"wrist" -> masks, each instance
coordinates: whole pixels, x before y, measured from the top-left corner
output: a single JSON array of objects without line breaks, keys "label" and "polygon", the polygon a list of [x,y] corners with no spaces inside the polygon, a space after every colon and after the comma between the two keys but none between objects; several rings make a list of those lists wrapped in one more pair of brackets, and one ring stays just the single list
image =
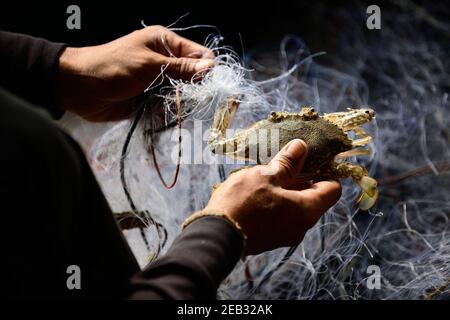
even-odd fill
[{"label": "wrist", "polygon": [[86,55],[89,55],[88,47],[75,48],[73,47],[67,47],[60,56],[59,61],[57,80],[56,100],[60,108],[67,111],[71,111],[75,113],[83,112],[84,113],[89,110],[89,101],[86,101],[86,96],[90,95],[88,88],[88,84],[91,71],[86,63]]},{"label": "wrist", "polygon": [[182,230],[183,230],[195,221],[204,217],[211,216],[221,217],[225,220],[237,230],[241,237],[243,245],[242,256],[246,253],[246,244],[247,236],[241,227],[239,223],[228,215],[218,210],[211,210],[206,208],[206,209],[196,212],[190,216],[183,222],[182,226]]},{"label": "wrist", "polygon": [[56,100],[58,107],[64,110],[70,110],[68,103],[70,99],[71,88],[75,88],[73,81],[73,75],[77,73],[77,64],[76,62],[78,54],[78,48],[66,47],[61,54],[59,58],[57,78],[56,96]]},{"label": "wrist", "polygon": [[87,72],[82,70],[82,64],[81,62],[83,53],[85,48],[66,47],[60,56],[59,61],[58,74],[59,78],[62,82],[63,85],[68,83],[73,84],[73,81],[81,76]]}]

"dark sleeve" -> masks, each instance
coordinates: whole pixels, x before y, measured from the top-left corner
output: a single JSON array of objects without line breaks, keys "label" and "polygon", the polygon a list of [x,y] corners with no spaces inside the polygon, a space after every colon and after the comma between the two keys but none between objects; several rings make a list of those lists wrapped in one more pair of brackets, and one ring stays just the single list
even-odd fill
[{"label": "dark sleeve", "polygon": [[243,239],[238,230],[229,222],[221,217],[211,216],[205,216],[191,223],[174,242],[167,254],[150,265],[132,278],[130,299],[216,299],[216,292],[219,285],[232,270],[240,257],[243,249]]},{"label": "dark sleeve", "polygon": [[55,78],[58,66],[59,56],[65,46],[64,44],[50,42],[44,39],[31,37],[31,36],[0,31],[0,86],[36,105],[43,107],[55,117],[60,118],[64,112],[56,107],[54,96]]}]

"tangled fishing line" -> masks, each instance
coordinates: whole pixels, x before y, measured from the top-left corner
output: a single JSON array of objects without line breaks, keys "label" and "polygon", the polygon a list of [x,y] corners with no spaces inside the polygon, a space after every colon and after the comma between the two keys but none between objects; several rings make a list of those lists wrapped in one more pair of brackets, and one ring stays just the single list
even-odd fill
[{"label": "tangled fishing line", "polygon": [[[249,258],[239,263],[219,289],[219,298],[250,299],[441,299],[449,289],[450,269],[450,197],[449,192],[450,146],[449,63],[445,43],[415,31],[412,15],[384,16],[383,32],[375,39],[370,40],[353,29],[356,17],[344,9],[339,15],[348,29],[341,32],[338,54],[321,56],[311,54],[301,38],[291,36],[284,39],[278,52],[255,52],[247,56],[244,64],[232,49],[221,45],[221,36],[209,36],[204,43],[216,53],[215,67],[202,78],[196,77],[188,82],[167,78],[149,89],[139,102],[139,107],[133,119],[117,123],[103,133],[89,147],[88,157],[114,212],[131,212],[142,222],[140,228],[123,231],[142,266],[165,251],[179,232],[181,223],[191,213],[203,208],[209,198],[212,185],[223,180],[238,164],[197,161],[197,154],[218,160],[208,153],[203,135],[210,127],[215,109],[230,97],[240,97],[240,107],[231,128],[245,128],[266,117],[272,111],[298,112],[301,105],[313,105],[320,112],[331,112],[369,104],[377,113],[377,121],[365,128],[374,138],[372,155],[357,160],[379,181],[380,199],[372,212],[364,214],[353,207],[354,201],[359,191],[353,183],[343,182],[343,195],[339,201],[305,237],[301,244],[292,248],[283,248]],[[371,289],[367,284],[371,265],[379,268],[381,288]],[[447,35],[438,30],[433,34],[439,39]],[[79,128],[72,133],[83,143]],[[175,175],[174,180],[167,182],[163,179]]]}]

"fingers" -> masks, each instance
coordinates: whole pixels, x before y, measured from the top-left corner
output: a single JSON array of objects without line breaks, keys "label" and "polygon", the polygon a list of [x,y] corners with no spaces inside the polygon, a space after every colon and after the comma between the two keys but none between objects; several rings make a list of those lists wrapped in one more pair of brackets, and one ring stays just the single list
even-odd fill
[{"label": "fingers", "polygon": [[162,26],[151,26],[144,29],[148,32],[155,35],[148,44],[149,47],[162,55],[181,58],[206,59],[214,59],[214,55],[213,51],[204,46],[185,38]]},{"label": "fingers", "polygon": [[214,66],[214,61],[210,59],[204,59],[182,58],[178,58],[170,57],[166,59],[167,70],[166,68],[166,73],[173,78],[180,78],[184,80],[191,80],[194,75],[204,72],[210,69]]},{"label": "fingers", "polygon": [[214,55],[213,51],[204,46],[199,44],[195,42],[180,36],[170,30],[167,38],[169,47],[173,50],[174,55],[177,57],[183,57],[201,59],[214,59]]},{"label": "fingers", "polygon": [[267,166],[268,171],[267,174],[273,174],[275,179],[276,183],[283,187],[290,185],[301,172],[307,153],[307,147],[304,141],[300,139],[294,139],[284,146],[274,158],[270,162]]},{"label": "fingers", "polygon": [[146,42],[146,46],[154,53],[156,53],[161,64],[167,66],[166,71],[169,76],[176,79],[191,80],[194,75],[201,77],[203,76],[202,72],[206,72],[214,66],[214,55],[213,51],[204,46],[180,36],[174,32],[162,26],[151,26],[141,31]]},{"label": "fingers", "polygon": [[305,190],[305,196],[315,197],[316,199],[320,199],[319,204],[319,209],[325,211],[336,203],[339,199],[341,195],[341,186],[339,182],[332,180],[327,181],[322,181],[314,183],[310,188]]},{"label": "fingers", "polygon": [[312,211],[317,212],[321,214],[327,210],[336,203],[339,199],[341,195],[341,186],[339,182],[330,180],[331,181],[323,181],[317,182],[313,184],[308,188],[300,191],[290,190],[286,190],[286,195],[296,202],[301,204]]},{"label": "fingers", "polygon": [[167,71],[171,77],[180,77],[185,80],[190,80],[195,75],[208,70],[214,66],[214,60],[213,62],[214,55],[211,50],[195,42],[182,37],[171,31],[166,29],[167,33],[165,36],[165,40],[170,49],[173,56],[169,57]]}]

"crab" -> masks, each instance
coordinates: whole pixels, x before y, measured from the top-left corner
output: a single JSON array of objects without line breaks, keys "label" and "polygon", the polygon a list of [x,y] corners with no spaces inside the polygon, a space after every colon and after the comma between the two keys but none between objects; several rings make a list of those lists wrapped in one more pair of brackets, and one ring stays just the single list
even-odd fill
[{"label": "crab", "polygon": [[[299,113],[278,112],[272,111],[267,119],[256,122],[250,127],[237,133],[230,138],[226,138],[226,131],[233,119],[239,105],[239,100],[230,98],[227,102],[216,109],[208,142],[210,150],[214,153],[246,161],[251,161],[261,164],[267,164],[275,154],[272,147],[277,146],[275,152],[293,139],[298,138],[303,139],[308,147],[308,152],[299,181],[306,181],[326,179],[336,179],[352,178],[360,187],[362,191],[357,201],[360,210],[369,210],[375,203],[378,196],[377,181],[369,175],[365,168],[357,164],[343,160],[353,156],[370,154],[370,150],[358,148],[368,145],[372,141],[372,137],[361,128],[362,124],[369,122],[375,117],[375,112],[371,108],[349,109],[344,112],[338,112],[320,115],[311,107],[302,107]],[[348,133],[354,131],[355,139],[351,139]],[[267,158],[261,157],[262,151],[266,151]]]}]

